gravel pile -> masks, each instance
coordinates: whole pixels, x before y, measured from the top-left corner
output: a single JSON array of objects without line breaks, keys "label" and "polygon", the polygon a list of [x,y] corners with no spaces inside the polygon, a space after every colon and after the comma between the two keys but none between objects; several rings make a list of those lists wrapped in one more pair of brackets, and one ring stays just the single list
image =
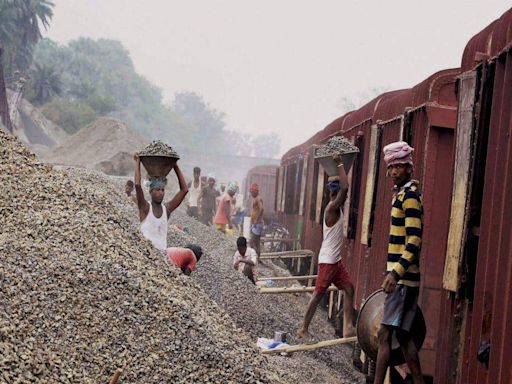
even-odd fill
[{"label": "gravel pile", "polygon": [[[292,344],[301,343],[294,335],[304,315],[309,296],[288,294],[265,295],[259,294],[257,288],[232,268],[232,257],[236,249],[234,240],[215,230],[187,216],[181,211],[175,211],[169,222],[184,228],[189,234],[186,239],[176,239],[174,234],[169,234],[169,246],[174,241],[196,242],[202,246],[205,254],[198,263],[198,268],[190,277],[212,298],[232,316],[238,326],[250,334],[255,343],[258,337],[272,338],[275,331],[288,331],[292,336],[288,339]],[[296,383],[362,383],[362,376],[352,368],[350,347],[340,345],[340,347],[321,349],[315,352],[297,353],[292,358],[275,356],[271,358],[288,381]],[[335,338],[333,329],[326,319],[326,314],[319,308],[309,329],[320,340]],[[286,274],[283,263],[281,267],[266,261],[260,268],[260,274],[271,276]]]},{"label": "gravel pile", "polygon": [[359,149],[352,144],[349,140],[342,136],[334,136],[328,140],[325,144],[316,149],[315,153],[315,157],[320,157],[331,156],[335,154],[348,153],[355,152],[359,152]]},{"label": "gravel pile", "polygon": [[140,156],[163,156],[177,158],[179,159],[177,152],[170,146],[163,142],[159,140],[155,140],[150,143],[142,150],[139,153]]},{"label": "gravel pile", "polygon": [[[253,340],[234,324],[231,318],[190,279],[180,274],[140,235],[123,192],[103,177],[84,171],[55,169],[42,163],[15,138],[0,130],[0,184],[3,190],[0,205],[0,332],[0,383],[107,383],[117,367],[125,369],[119,383],[282,383],[266,359],[256,352]],[[209,263],[204,263],[199,270],[206,269]]]}]

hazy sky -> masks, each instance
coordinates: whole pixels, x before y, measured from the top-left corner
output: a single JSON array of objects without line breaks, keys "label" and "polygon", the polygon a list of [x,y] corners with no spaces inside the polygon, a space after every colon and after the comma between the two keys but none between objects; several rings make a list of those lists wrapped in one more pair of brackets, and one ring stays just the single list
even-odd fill
[{"label": "hazy sky", "polygon": [[164,90],[165,101],[171,103],[175,91],[190,90],[199,93],[214,107],[226,113],[226,121],[230,129],[254,133],[278,132],[283,139],[282,151],[302,142],[341,114],[339,104],[342,97],[357,97],[372,87],[409,88],[438,70],[459,66],[464,47],[468,40],[509,8],[512,3],[504,0],[323,0],[314,1],[296,0],[181,0],[55,0],[55,15],[47,36],[62,43],[80,36],[119,39],[130,52],[137,71]]}]

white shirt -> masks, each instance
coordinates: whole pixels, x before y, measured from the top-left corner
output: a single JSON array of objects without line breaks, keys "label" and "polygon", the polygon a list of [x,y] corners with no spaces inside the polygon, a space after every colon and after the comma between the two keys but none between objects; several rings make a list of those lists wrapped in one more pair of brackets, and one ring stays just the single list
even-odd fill
[{"label": "white shirt", "polygon": [[188,202],[190,207],[197,207],[198,205],[198,200],[202,187],[201,189],[201,184],[200,180],[199,183],[198,188],[194,187],[194,181],[192,181],[189,189],[188,196]]},{"label": "white shirt", "polygon": [[160,218],[156,218],[153,213],[151,201],[149,204],[150,208],[148,213],[145,219],[141,222],[141,226],[140,228],[143,235],[152,242],[155,248],[165,251],[167,247],[167,231],[168,227],[167,218],[167,209],[164,204],[162,207],[163,212]]},{"label": "white shirt", "polygon": [[325,221],[325,216],[324,214],[323,229],[323,240],[321,248],[319,254],[318,259],[318,263],[334,264],[341,260],[341,255],[343,236],[343,213],[340,208],[340,216],[337,222],[332,227],[328,227]]},{"label": "white shirt", "polygon": [[[242,260],[247,261],[251,261],[255,264],[251,267],[253,274],[254,279],[258,278],[257,277],[257,254],[255,250],[253,248],[247,247],[245,254],[245,256],[241,256],[238,250],[236,252],[233,259],[233,265],[235,266],[238,261]],[[244,263],[239,263],[238,266],[238,271],[242,273],[246,264]]]}]

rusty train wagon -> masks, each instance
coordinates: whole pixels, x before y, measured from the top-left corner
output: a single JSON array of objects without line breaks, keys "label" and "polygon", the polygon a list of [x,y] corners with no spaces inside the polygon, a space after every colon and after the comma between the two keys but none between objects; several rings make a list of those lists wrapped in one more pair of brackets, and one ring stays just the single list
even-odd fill
[{"label": "rusty train wagon", "polygon": [[[276,208],[281,221],[295,237],[300,238],[302,247],[318,252],[322,237],[321,223],[326,200],[325,192],[326,176],[322,168],[313,158],[314,148],[336,134],[349,138],[361,151],[349,175],[351,186],[344,211],[345,226],[343,258],[353,278],[356,289],[356,303],[360,303],[382,283],[386,259],[392,184],[386,177],[386,168],[382,158],[382,148],[392,141],[403,140],[414,146],[415,178],[420,181],[425,211],[425,226],[420,263],[422,278],[420,301],[427,323],[427,333],[421,355],[424,372],[438,383],[512,383],[512,346],[504,342],[511,336],[512,318],[512,279],[511,218],[512,199],[506,194],[512,187],[512,118],[511,111],[512,89],[512,64],[510,51],[512,39],[512,9],[468,42],[460,69],[441,70],[413,88],[382,94],[363,107],[339,118],[301,145],[291,149],[283,156],[278,175]],[[490,340],[489,368],[477,361],[477,352]]]},{"label": "rusty train wagon", "polygon": [[[310,178],[294,185],[308,185],[311,192],[305,199],[305,205],[311,207],[302,215],[303,225],[296,234],[302,236],[304,247],[318,252],[322,236],[322,210],[327,202],[324,191],[326,177],[321,167],[313,158],[314,147],[325,141],[334,134],[341,134],[348,138],[361,150],[348,176],[351,186],[344,211],[345,225],[343,259],[353,279],[356,290],[356,302],[360,302],[381,285],[386,262],[389,231],[389,217],[392,185],[385,177],[385,167],[382,163],[382,148],[390,142],[405,139],[415,146],[416,177],[422,182],[437,173],[444,176],[437,179],[442,185],[427,182],[429,188],[423,191],[425,201],[432,199],[433,191],[444,194],[446,202],[450,199],[452,166],[450,166],[456,120],[455,76],[459,74],[459,70],[447,70],[434,75],[414,88],[387,93],[378,97],[357,111],[352,112],[335,121],[298,151],[283,162],[282,172],[286,174],[290,168],[300,167],[302,160],[301,155],[309,160]],[[442,269],[445,243],[438,241],[428,242],[428,228],[426,228],[423,255],[428,253],[428,257],[422,257],[423,287],[420,302],[430,328],[422,353],[425,374],[433,376],[435,367],[436,345],[436,332],[438,328]],[[430,209],[426,205],[425,217],[426,227],[432,224],[431,228],[448,230],[449,211]],[[296,221],[296,215],[290,217],[285,210],[281,215],[287,221]],[[427,269],[438,269],[441,264],[438,276],[425,273]],[[289,161],[298,158],[298,165],[293,166]],[[286,189],[287,178],[282,188]],[[333,124],[339,127],[333,131]],[[429,168],[423,165],[429,161]]]},{"label": "rusty train wagon", "polygon": [[[454,185],[451,202],[451,220],[443,279],[444,291],[441,323],[445,331],[438,333],[439,354],[445,358],[437,360],[436,373],[440,383],[469,383],[488,384],[512,382],[512,273],[512,199],[509,194],[512,188],[512,9],[470,40],[465,49],[462,60],[462,74],[458,80],[458,115],[455,157]],[[485,352],[480,355],[482,362],[477,360],[478,351]]]},{"label": "rusty train wagon", "polygon": [[278,165],[261,165],[253,167],[249,170],[244,181],[244,205],[248,213],[250,213],[250,207],[251,197],[249,189],[252,183],[258,183],[260,190],[260,195],[263,201],[264,207],[264,219],[267,221],[273,220],[275,213],[275,205],[276,181]]}]

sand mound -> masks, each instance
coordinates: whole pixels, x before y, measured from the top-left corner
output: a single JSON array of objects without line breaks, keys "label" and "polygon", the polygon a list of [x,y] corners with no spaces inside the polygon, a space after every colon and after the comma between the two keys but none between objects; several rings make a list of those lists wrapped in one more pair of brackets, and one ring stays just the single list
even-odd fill
[{"label": "sand mound", "polygon": [[108,174],[115,175],[125,175],[130,174],[133,170],[133,162],[131,155],[142,147],[149,141],[120,121],[112,118],[102,117],[77,132],[77,133],[61,142],[61,144],[50,152],[44,155],[43,159],[54,164],[75,166],[104,171],[107,170]]}]

